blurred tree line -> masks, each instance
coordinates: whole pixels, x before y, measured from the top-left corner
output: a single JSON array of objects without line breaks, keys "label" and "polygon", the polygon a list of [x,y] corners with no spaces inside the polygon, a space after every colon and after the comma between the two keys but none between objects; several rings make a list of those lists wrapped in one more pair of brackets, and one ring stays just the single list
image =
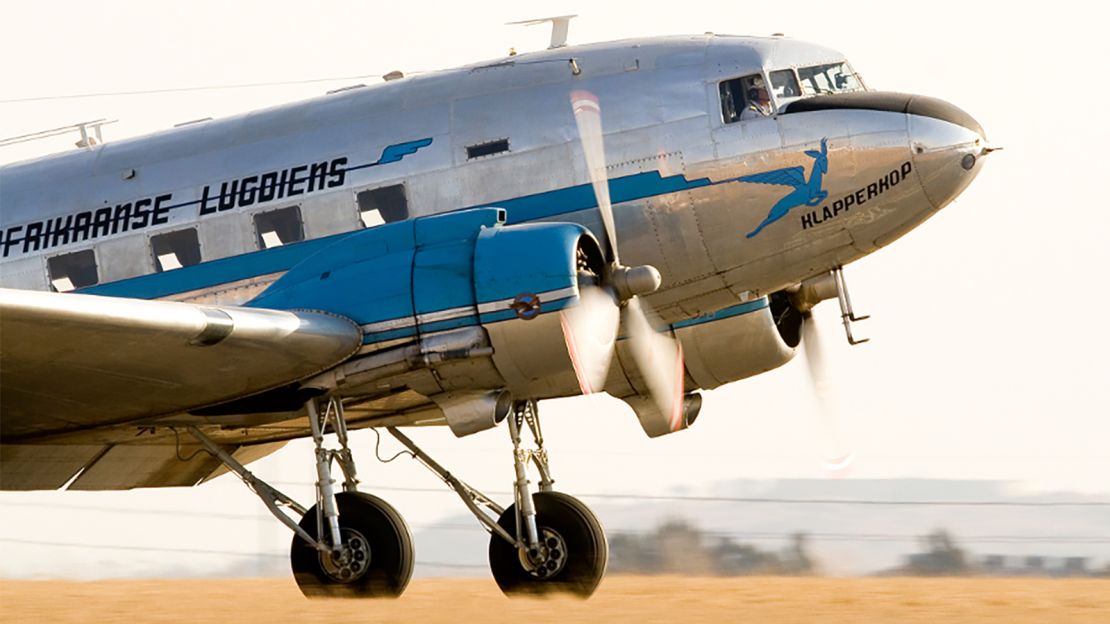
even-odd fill
[{"label": "blurred tree line", "polygon": [[967,574],[973,571],[966,551],[958,545],[954,537],[947,530],[937,530],[921,538],[923,551],[908,556],[906,564],[900,572],[905,574],[917,576],[946,576]]},{"label": "blurred tree line", "polygon": [[683,520],[672,520],[646,534],[615,533],[609,538],[610,550],[609,569],[614,572],[653,574],[717,575],[724,576],[757,575],[807,575],[817,573],[815,561],[810,555],[806,533],[796,533],[782,550],[767,550],[726,537],[709,534]]},{"label": "blurred tree line", "polygon": [[[767,549],[704,531],[684,520],[672,520],[647,533],[613,533],[609,539],[610,555],[609,570],[619,573],[738,576],[747,575],[808,575],[820,573],[820,566],[810,552],[810,543],[806,532],[794,533],[781,549]],[[907,555],[902,565],[877,573],[886,576],[954,576],[967,575],[1105,577],[1110,576],[1110,564],[1104,569],[1087,567],[1091,560],[1083,557],[1001,556],[977,556],[962,547],[948,530],[939,529],[920,537],[920,551]]]}]

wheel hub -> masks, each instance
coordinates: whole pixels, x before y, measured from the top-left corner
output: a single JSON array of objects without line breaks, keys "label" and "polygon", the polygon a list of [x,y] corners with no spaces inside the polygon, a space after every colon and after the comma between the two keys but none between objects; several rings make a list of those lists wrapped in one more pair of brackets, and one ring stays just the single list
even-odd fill
[{"label": "wheel hub", "polygon": [[559,533],[550,528],[542,527],[540,531],[540,544],[535,549],[522,549],[520,553],[521,563],[531,576],[540,579],[545,579],[554,577],[565,567],[567,559],[567,551],[566,542]]},{"label": "wheel hub", "polygon": [[343,544],[341,549],[319,553],[321,569],[332,579],[340,583],[350,583],[360,578],[369,567],[371,553],[369,547],[369,543],[361,533],[353,529],[343,528],[341,532]]}]

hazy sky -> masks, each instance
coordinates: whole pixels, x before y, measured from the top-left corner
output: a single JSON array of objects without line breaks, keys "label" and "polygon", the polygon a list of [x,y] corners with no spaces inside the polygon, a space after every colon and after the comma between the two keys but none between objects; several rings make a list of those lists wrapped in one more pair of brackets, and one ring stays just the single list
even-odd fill
[{"label": "hazy sky", "polygon": [[[503,26],[514,20],[573,12],[572,44],[636,36],[713,32],[762,35],[778,32],[841,49],[872,88],[926,94],[947,99],[975,116],[1003,151],[990,156],[982,174],[953,205],[897,243],[849,267],[847,273],[858,310],[873,316],[857,328],[873,342],[849,349],[830,303],[818,308],[829,358],[836,363],[835,384],[842,439],[856,455],[853,477],[1008,478],[1038,489],[1110,493],[1110,333],[1101,317],[1107,305],[1110,221],[1102,163],[1110,139],[1104,109],[1110,90],[1094,62],[1107,56],[1102,21],[1084,3],[1054,2],[1033,12],[962,1],[907,5],[873,2],[740,3],[689,1],[675,4],[522,2],[459,3],[225,2],[7,2],[0,11],[6,34],[0,41],[0,138],[102,117],[121,120],[105,129],[107,140],[131,136],[200,117],[214,117],[302,98],[361,80],[293,86],[11,103],[26,97],[311,79],[430,70],[547,46],[548,29]],[[553,402],[542,407],[559,487],[568,492],[647,492],[679,487],[694,491],[722,478],[822,477],[823,447],[817,404],[800,359],[777,371],[709,393],[695,428],[660,440],[646,440],[625,404],[602,396]],[[196,519],[31,507],[40,504],[255,513],[262,506],[235,481],[187,491],[1,494],[0,538],[39,536],[46,540],[102,543],[171,537],[187,544],[247,551],[289,539],[277,524],[258,523],[257,539],[199,537],[189,530]],[[456,441],[447,431],[418,431],[415,436],[457,473],[483,487],[506,491],[511,481],[511,453],[504,428]],[[433,486],[438,482],[406,459],[385,466],[371,460],[373,433],[356,435],[361,474],[368,484]],[[312,473],[309,445],[296,444],[258,465],[261,474],[279,481],[308,482]],[[462,508],[448,497],[385,493],[416,524]],[[0,544],[6,555],[0,574],[11,574],[13,565],[58,565],[55,551]],[[0,149],[0,163],[72,148],[70,138]],[[138,522],[157,530],[138,539],[127,530]]]}]

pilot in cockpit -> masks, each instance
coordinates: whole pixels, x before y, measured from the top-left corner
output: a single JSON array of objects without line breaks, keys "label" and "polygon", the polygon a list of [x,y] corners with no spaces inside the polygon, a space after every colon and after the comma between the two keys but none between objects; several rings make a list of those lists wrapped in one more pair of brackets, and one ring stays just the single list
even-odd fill
[{"label": "pilot in cockpit", "polygon": [[770,116],[772,112],[770,100],[767,90],[762,84],[754,85],[748,89],[746,93],[748,102],[747,106],[741,115],[741,120],[752,119],[756,119]]}]

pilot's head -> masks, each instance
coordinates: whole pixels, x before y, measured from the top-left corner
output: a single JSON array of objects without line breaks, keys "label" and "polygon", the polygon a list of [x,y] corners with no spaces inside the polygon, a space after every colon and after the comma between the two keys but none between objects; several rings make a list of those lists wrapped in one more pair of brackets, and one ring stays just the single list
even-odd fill
[{"label": "pilot's head", "polygon": [[757,102],[761,104],[765,104],[769,102],[769,97],[767,91],[761,87],[753,87],[748,90],[747,94],[749,101]]}]

